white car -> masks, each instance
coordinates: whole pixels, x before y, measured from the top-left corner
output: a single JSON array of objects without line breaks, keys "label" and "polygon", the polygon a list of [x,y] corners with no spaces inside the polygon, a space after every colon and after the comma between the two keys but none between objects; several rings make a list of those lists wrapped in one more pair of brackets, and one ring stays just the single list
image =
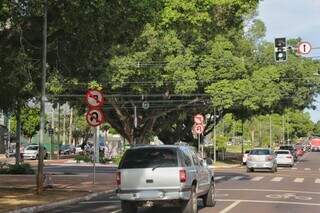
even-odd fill
[{"label": "white car", "polygon": [[78,144],[75,148],[75,154],[79,154],[83,153],[83,151],[80,144]]},{"label": "white car", "polygon": [[[30,145],[26,147],[23,154],[23,158],[26,159],[38,159],[38,145]],[[48,155],[46,148],[44,146],[44,158],[47,159]]]},{"label": "white car", "polygon": [[292,167],[294,164],[294,158],[289,150],[277,150],[275,151],[276,157],[277,165],[286,165]]}]

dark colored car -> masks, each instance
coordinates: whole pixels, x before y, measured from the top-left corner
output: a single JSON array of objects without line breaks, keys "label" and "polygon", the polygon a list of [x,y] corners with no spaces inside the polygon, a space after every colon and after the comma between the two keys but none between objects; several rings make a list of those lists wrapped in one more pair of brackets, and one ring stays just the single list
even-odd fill
[{"label": "dark colored car", "polygon": [[75,154],[76,150],[74,146],[69,144],[63,144],[65,145],[61,145],[59,149],[59,153],[60,155],[64,155]]}]

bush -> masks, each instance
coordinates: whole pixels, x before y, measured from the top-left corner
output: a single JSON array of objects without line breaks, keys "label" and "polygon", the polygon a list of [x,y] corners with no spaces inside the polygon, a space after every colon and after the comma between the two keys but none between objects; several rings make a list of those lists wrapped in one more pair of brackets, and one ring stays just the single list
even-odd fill
[{"label": "bush", "polygon": [[117,156],[112,158],[112,162],[115,164],[119,165],[120,161],[121,161],[122,155],[117,155]]},{"label": "bush", "polygon": [[35,173],[33,169],[32,169],[30,164],[24,163],[23,164],[19,164],[9,165],[4,166],[2,165],[0,169],[0,174],[33,174]]},{"label": "bush", "polygon": [[86,163],[91,162],[92,162],[92,160],[90,156],[88,155],[76,155],[75,158],[76,162],[79,163],[81,162],[79,161],[88,162]]}]

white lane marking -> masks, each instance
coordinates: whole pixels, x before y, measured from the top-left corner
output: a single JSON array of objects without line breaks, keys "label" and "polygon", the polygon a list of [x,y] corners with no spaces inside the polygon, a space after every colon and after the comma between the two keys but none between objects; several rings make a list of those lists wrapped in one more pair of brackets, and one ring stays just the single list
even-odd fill
[{"label": "white lane marking", "polygon": [[282,177],[273,177],[275,178],[271,179],[271,181],[275,182],[279,182],[284,178]]},{"label": "white lane marking", "polygon": [[260,177],[256,176],[258,177],[254,177],[250,180],[253,181],[259,181],[263,179],[265,177]]},{"label": "white lane marking", "polygon": [[315,183],[320,183],[320,178],[317,178],[315,181]]},{"label": "white lane marking", "polygon": [[304,178],[296,178],[295,177],[294,182],[298,183],[302,183],[304,180]]},{"label": "white lane marking", "polygon": [[120,200],[111,200],[107,201],[87,201],[79,202],[82,204],[93,204],[108,203],[120,203]]},{"label": "white lane marking", "polygon": [[226,176],[218,176],[213,178],[215,179],[213,180],[219,180],[224,178]]},{"label": "white lane marking", "polygon": [[235,201],[251,203],[263,203],[280,204],[288,204],[297,205],[314,206],[320,206],[320,203],[310,203],[298,202],[276,201],[260,200],[244,200],[228,199],[216,199],[216,201],[225,202],[235,202]]},{"label": "white lane marking", "polygon": [[297,170],[297,168],[295,167],[290,168],[293,170]]},{"label": "white lane marking", "polygon": [[283,170],[285,168],[281,167],[278,167],[279,170]]},{"label": "white lane marking", "polygon": [[231,180],[239,180],[245,177],[243,176],[236,176],[230,179]]},{"label": "white lane marking", "polygon": [[306,168],[303,170],[308,171],[312,170],[310,169],[312,168]]},{"label": "white lane marking", "polygon": [[121,212],[121,209],[114,211],[110,212],[112,213],[117,213]]},{"label": "white lane marking", "polygon": [[234,208],[240,203],[242,202],[238,200],[235,200],[232,204],[228,206],[224,209],[221,211],[219,212],[222,213],[226,213],[233,209]]},{"label": "white lane marking", "polygon": [[303,191],[284,190],[280,190],[266,189],[217,189],[215,190],[222,191],[245,191],[262,192],[281,192],[296,193],[309,194],[313,194],[320,195],[320,192]]}]

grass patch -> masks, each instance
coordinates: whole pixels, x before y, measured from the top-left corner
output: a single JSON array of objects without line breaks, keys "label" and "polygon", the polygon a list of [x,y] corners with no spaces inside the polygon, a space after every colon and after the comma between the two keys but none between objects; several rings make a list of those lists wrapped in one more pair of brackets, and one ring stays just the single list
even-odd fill
[{"label": "grass patch", "polygon": [[49,190],[45,191],[39,195],[36,194],[35,190],[31,189],[6,189],[0,188],[0,212],[5,212],[16,209],[33,206],[40,205],[48,204],[54,202],[70,199],[86,195],[87,192],[76,191],[58,190]]}]

